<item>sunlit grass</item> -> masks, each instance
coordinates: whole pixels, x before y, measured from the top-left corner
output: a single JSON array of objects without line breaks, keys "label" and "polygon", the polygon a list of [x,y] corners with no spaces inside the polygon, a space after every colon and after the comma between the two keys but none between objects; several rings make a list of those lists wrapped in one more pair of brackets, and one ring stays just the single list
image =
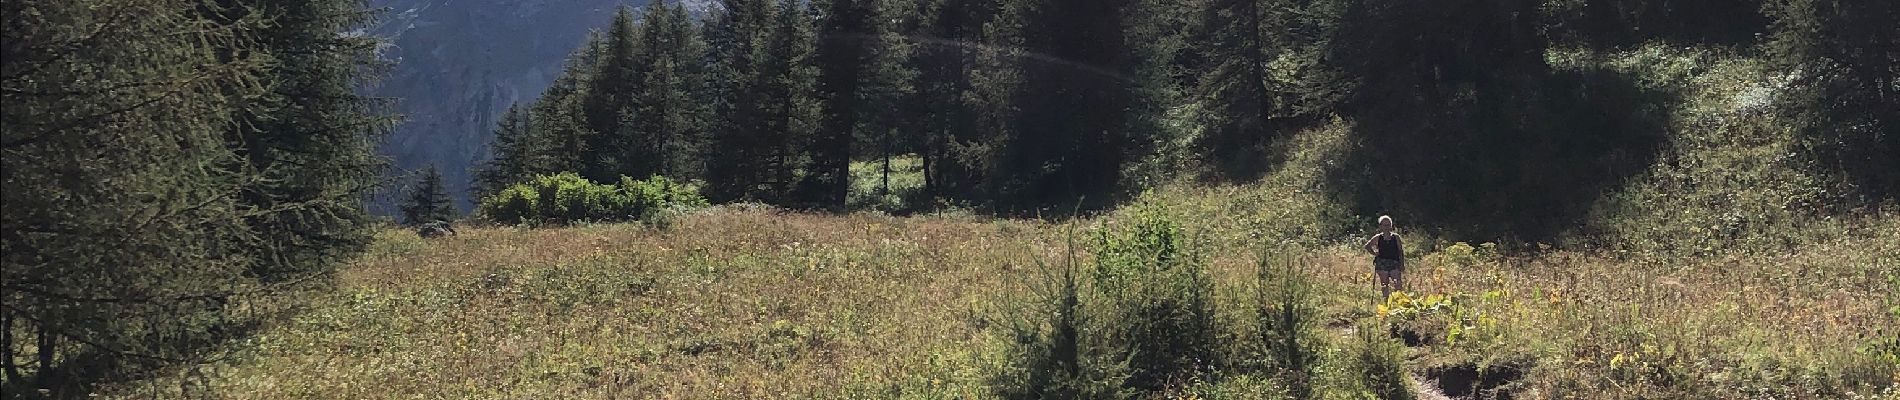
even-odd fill
[{"label": "sunlit grass", "polygon": [[[208,389],[226,398],[757,398],[761,397],[984,398],[996,396],[995,377],[1008,363],[1009,339],[998,321],[1030,296],[1031,281],[1072,254],[1088,263],[1087,240],[1072,248],[1069,239],[1122,225],[1126,212],[1059,223],[966,217],[800,214],[747,206],[725,206],[683,214],[666,230],[626,223],[550,229],[468,228],[450,239],[424,240],[407,231],[385,231],[369,253],[343,267],[332,290],[260,303],[258,308],[291,310],[228,351],[236,356],[208,368]],[[1130,203],[1169,214],[1204,251],[1222,327],[1249,317],[1257,257],[1270,250],[1302,248],[1329,338],[1317,381],[1321,398],[1356,398],[1369,390],[1349,361],[1365,353],[1358,329],[1396,324],[1417,335],[1420,345],[1405,350],[1406,364],[1415,376],[1458,365],[1516,369],[1522,374],[1505,387],[1519,398],[1893,398],[1900,375],[1900,349],[1880,345],[1900,338],[1900,222],[1891,206],[1842,212],[1798,208],[1822,183],[1796,161],[1766,157],[1791,145],[1733,120],[1704,131],[1680,119],[1673,154],[1602,201],[1589,228],[1615,245],[1499,251],[1482,243],[1455,244],[1419,237],[1405,278],[1413,297],[1448,299],[1449,306],[1403,318],[1378,310],[1369,259],[1352,249],[1370,232],[1371,219],[1354,215],[1324,181],[1329,163],[1352,149],[1349,120],[1304,131],[1289,141],[1286,165],[1258,182],[1234,185],[1168,184]],[[1643,79],[1695,88],[1676,118],[1714,118],[1734,110],[1718,102],[1750,89],[1734,79],[1760,73],[1745,63],[1684,62],[1721,57],[1693,52],[1674,56],[1644,49],[1614,57],[1612,68],[1653,68]],[[1286,390],[1271,374],[1215,374],[1165,390],[1163,394],[1212,398],[1273,398]],[[893,187],[920,185],[914,158],[901,159]],[[114,386],[108,395],[180,391],[169,384]],[[854,163],[854,196],[871,192],[870,167]],[[853,198],[883,211],[901,204],[898,198]]]}]

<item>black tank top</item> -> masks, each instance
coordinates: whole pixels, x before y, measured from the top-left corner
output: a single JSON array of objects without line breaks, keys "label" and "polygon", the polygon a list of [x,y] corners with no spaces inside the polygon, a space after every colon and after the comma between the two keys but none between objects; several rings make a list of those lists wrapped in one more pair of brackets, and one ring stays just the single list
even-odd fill
[{"label": "black tank top", "polygon": [[1395,260],[1403,260],[1403,251],[1400,245],[1399,238],[1395,235],[1383,235],[1378,240],[1378,253],[1377,258]]}]

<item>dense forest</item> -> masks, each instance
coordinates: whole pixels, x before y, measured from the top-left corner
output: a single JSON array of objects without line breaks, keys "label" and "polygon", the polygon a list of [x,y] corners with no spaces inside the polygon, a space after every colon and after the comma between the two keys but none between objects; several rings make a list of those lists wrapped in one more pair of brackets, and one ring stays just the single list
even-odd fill
[{"label": "dense forest", "polygon": [[1102,208],[1165,180],[1246,181],[1270,172],[1283,153],[1274,144],[1294,132],[1339,120],[1350,121],[1363,145],[1346,163],[1360,167],[1336,180],[1371,190],[1351,190],[1357,209],[1398,211],[1475,233],[1547,237],[1579,216],[1599,192],[1651,165],[1666,142],[1669,106],[1679,97],[1606,69],[1555,69],[1549,57],[1568,49],[1610,50],[1650,43],[1709,46],[1764,56],[1786,70],[1787,95],[1773,99],[1809,144],[1806,154],[1838,179],[1839,191],[1889,199],[1900,180],[1900,134],[1895,134],[1896,23],[1892,4],[1873,1],[1461,1],[1239,0],[1176,1],[852,0],[814,1],[730,0],[697,19],[675,2],[624,11],[569,59],[567,72],[538,101],[509,110],[494,135],[493,158],[478,173],[478,196],[544,174],[571,170],[599,182],[656,175],[702,181],[715,202],[756,201],[794,208],[843,210],[850,162],[920,157],[926,180],[915,204],[962,204],[1005,215],[1041,215]]},{"label": "dense forest", "polygon": [[[494,133],[491,159],[476,172],[479,198],[562,172],[604,185],[659,176],[699,185],[713,203],[757,202],[801,210],[846,212],[854,162],[881,164],[887,181],[894,158],[919,159],[924,183],[909,202],[916,210],[951,205],[1003,216],[1041,216],[1107,209],[1148,189],[1173,181],[1243,182],[1258,179],[1287,159],[1292,134],[1324,125],[1350,126],[1353,151],[1334,161],[1327,190],[1355,212],[1400,214],[1458,237],[1548,239],[1576,226],[1603,192],[1654,165],[1671,142],[1670,106],[1682,96],[1613,69],[1560,67],[1567,58],[1650,45],[1709,48],[1770,63],[1774,91],[1756,111],[1775,114],[1770,130],[1802,144],[1788,154],[1824,178],[1802,206],[1841,211],[1892,202],[1900,185],[1900,4],[1881,0],[724,0],[707,15],[691,15],[679,3],[663,1],[620,13],[568,59],[566,71],[538,100],[510,108]],[[354,32],[379,15],[356,0],[8,0],[0,5],[0,118],[4,282],[0,282],[0,356],[7,388],[62,387],[207,360],[216,344],[241,337],[271,311],[232,304],[231,298],[321,287],[334,268],[371,244],[377,219],[364,210],[369,196],[393,182],[373,147],[395,120],[385,101],[360,95],[381,68],[374,39]],[[405,219],[415,222],[455,218],[436,172],[429,172]]]}]

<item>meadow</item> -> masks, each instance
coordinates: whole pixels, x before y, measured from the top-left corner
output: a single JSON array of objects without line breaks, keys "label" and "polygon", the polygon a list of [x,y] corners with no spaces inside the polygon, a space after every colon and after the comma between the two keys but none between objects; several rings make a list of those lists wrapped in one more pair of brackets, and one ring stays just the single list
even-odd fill
[{"label": "meadow", "polygon": [[[1583,234],[1548,243],[1449,239],[1433,227],[1400,225],[1410,257],[1404,295],[1380,300],[1371,282],[1369,257],[1355,249],[1372,231],[1372,219],[1346,208],[1326,168],[1355,146],[1351,121],[1335,121],[1285,141],[1283,166],[1258,181],[1238,184],[1164,183],[1110,212],[1059,220],[1001,219],[953,208],[898,217],[875,211],[829,215],[734,203],[668,214],[664,224],[621,223],[532,228],[475,224],[441,240],[388,228],[367,254],[341,268],[332,284],[306,293],[241,301],[240,312],[263,316],[255,334],[222,348],[217,362],[163,378],[108,386],[105,395],[212,395],[223,398],[1008,398],[1063,393],[1142,398],[1845,398],[1890,399],[1900,391],[1900,219],[1892,205],[1830,211],[1802,208],[1829,186],[1795,159],[1769,157],[1797,145],[1745,102],[1767,73],[1749,63],[1706,52],[1645,48],[1619,54],[1591,67],[1617,69],[1652,85],[1680,87],[1688,99],[1672,110],[1672,141],[1658,165],[1594,204]],[[902,160],[889,195],[855,188],[852,202],[873,209],[898,209],[916,180],[914,160]],[[853,175],[878,176],[866,162]],[[1056,362],[1065,351],[1082,366]],[[1155,357],[1183,355],[1175,366]]]},{"label": "meadow", "polygon": [[[458,237],[424,241],[405,231],[389,230],[371,253],[342,271],[335,289],[292,306],[295,312],[233,348],[228,362],[206,368],[202,388],[227,398],[494,398],[503,397],[684,398],[830,397],[849,398],[988,398],[997,395],[998,375],[1010,369],[1010,336],[1003,326],[1019,303],[1037,301],[1034,284],[1070,255],[1070,237],[1115,226],[1114,221],[1028,222],[957,216],[809,215],[759,208],[727,207],[685,214],[667,231],[626,224],[531,230],[502,227],[466,229]],[[1434,381],[1466,370],[1511,375],[1501,386],[1518,398],[1877,398],[1892,395],[1897,370],[1891,343],[1882,348],[1877,338],[1893,331],[1896,284],[1881,255],[1900,253],[1894,240],[1842,241],[1779,257],[1756,259],[1724,257],[1683,264],[1653,264],[1561,251],[1507,257],[1481,247],[1454,245],[1418,258],[1408,280],[1418,304],[1378,305],[1363,260],[1344,245],[1310,249],[1302,268],[1314,277],[1327,344],[1318,393],[1324,398],[1362,398],[1370,393],[1348,365],[1356,326],[1402,325],[1416,337],[1402,364],[1426,393]],[[1210,247],[1207,265],[1223,320],[1245,320],[1259,247]],[[1279,392],[1271,373],[1176,383],[1152,396],[1246,398]],[[1244,342],[1243,322],[1220,336]],[[1868,231],[1900,229],[1888,218]]]}]

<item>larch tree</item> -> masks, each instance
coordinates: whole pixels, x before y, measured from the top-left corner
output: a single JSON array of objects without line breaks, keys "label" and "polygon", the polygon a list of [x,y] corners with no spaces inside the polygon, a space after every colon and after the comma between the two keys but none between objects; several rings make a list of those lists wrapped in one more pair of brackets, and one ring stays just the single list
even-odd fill
[{"label": "larch tree", "polygon": [[229,306],[292,285],[321,279],[338,262],[367,243],[368,221],[360,202],[378,182],[380,163],[369,151],[374,138],[390,120],[370,101],[354,94],[372,60],[368,39],[345,34],[363,23],[361,4],[350,1],[249,1],[95,0],[82,2],[12,1],[0,7],[0,101],[5,103],[0,139],[4,210],[0,210],[0,299],[0,353],[8,383],[32,380],[56,397],[83,396],[89,382],[134,370],[203,362],[210,346],[233,338],[249,315]]}]

